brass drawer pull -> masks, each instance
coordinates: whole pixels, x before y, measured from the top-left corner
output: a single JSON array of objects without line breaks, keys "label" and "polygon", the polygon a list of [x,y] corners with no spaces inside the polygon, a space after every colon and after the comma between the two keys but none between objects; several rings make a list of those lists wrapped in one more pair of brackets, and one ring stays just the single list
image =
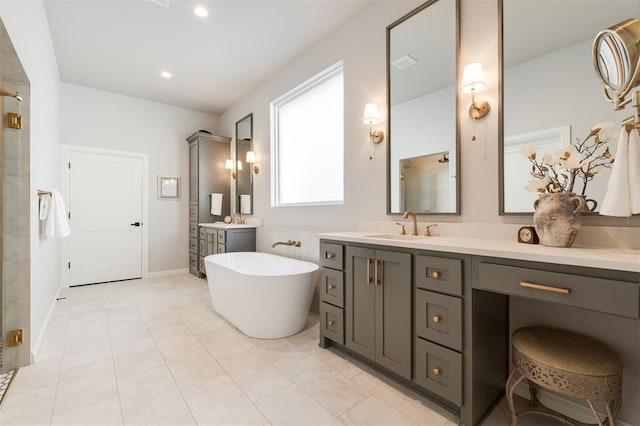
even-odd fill
[{"label": "brass drawer pull", "polygon": [[368,258],[367,261],[367,268],[366,277],[367,283],[373,283],[373,281],[371,277],[371,264],[372,260]]},{"label": "brass drawer pull", "polygon": [[377,259],[375,259],[374,262],[374,272],[375,278],[374,278],[376,286],[382,284],[381,280],[379,277],[379,271],[380,261]]},{"label": "brass drawer pull", "polygon": [[435,280],[436,279],[440,278],[440,273],[438,271],[434,271],[432,274],[432,276]]},{"label": "brass drawer pull", "polygon": [[335,323],[335,321],[333,320],[328,320],[328,326],[330,327],[334,325]]},{"label": "brass drawer pull", "polygon": [[326,252],[325,256],[327,260],[328,259],[334,259],[336,258],[336,254],[332,252]]},{"label": "brass drawer pull", "polygon": [[433,375],[438,376],[441,374],[441,369],[439,368],[434,368],[432,371]]},{"label": "brass drawer pull", "polygon": [[432,318],[432,322],[437,324],[441,321],[441,317],[437,315],[434,315]]},{"label": "brass drawer pull", "polygon": [[520,284],[521,287],[536,289],[546,291],[564,294],[569,294],[571,290],[567,288],[564,288],[548,286],[539,284],[531,283],[527,281],[521,281]]},{"label": "brass drawer pull", "polygon": [[328,291],[330,291],[336,288],[336,285],[334,284],[329,284],[328,287]]}]

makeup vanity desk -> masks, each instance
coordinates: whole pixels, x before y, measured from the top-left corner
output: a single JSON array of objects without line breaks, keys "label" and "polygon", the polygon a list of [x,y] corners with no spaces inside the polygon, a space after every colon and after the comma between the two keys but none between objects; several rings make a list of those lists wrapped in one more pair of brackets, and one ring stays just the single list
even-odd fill
[{"label": "makeup vanity desk", "polygon": [[352,356],[364,361],[409,387],[418,391],[458,414],[462,425],[479,424],[504,394],[504,386],[509,370],[510,334],[513,329],[527,324],[510,324],[510,320],[530,304],[537,317],[527,320],[593,335],[611,345],[623,359],[624,365],[622,409],[617,419],[633,425],[640,425],[640,250],[626,250],[583,248],[555,248],[508,241],[450,237],[417,237],[360,232],[320,233],[320,347],[332,345]]}]

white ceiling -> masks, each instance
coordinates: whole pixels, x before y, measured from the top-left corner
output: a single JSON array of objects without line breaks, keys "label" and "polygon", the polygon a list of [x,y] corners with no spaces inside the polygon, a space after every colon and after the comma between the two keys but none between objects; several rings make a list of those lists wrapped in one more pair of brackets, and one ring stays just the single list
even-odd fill
[{"label": "white ceiling", "polygon": [[[291,60],[318,42],[364,7],[370,0],[170,0],[167,8],[150,0],[45,0],[45,6],[62,81],[149,100],[216,114],[222,113],[253,88],[273,75]],[[198,18],[193,12],[195,5],[206,5],[210,17]],[[159,75],[162,70],[169,70],[174,77],[166,80]],[[160,4],[168,0],[155,0]]]}]

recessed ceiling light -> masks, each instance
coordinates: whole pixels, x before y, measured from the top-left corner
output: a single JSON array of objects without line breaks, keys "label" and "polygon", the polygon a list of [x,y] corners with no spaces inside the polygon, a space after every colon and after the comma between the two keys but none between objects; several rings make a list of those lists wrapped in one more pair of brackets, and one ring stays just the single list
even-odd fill
[{"label": "recessed ceiling light", "polygon": [[171,78],[172,76],[172,74],[170,72],[166,71],[162,71],[161,74],[161,76],[167,79]]},{"label": "recessed ceiling light", "polygon": [[194,12],[196,15],[203,18],[208,16],[208,12],[206,8],[203,6],[197,6],[196,8],[195,6]]}]

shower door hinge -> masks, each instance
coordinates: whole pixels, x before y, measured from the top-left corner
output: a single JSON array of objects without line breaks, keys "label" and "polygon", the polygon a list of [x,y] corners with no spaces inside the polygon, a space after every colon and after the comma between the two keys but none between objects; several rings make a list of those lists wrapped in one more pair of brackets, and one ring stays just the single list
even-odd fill
[{"label": "shower door hinge", "polygon": [[69,211],[68,213],[68,219],[72,218],[71,217],[71,215]]},{"label": "shower door hinge", "polygon": [[72,163],[68,162],[68,169],[71,169],[71,164]]},{"label": "shower door hinge", "polygon": [[70,262],[68,262],[68,269],[70,269]]},{"label": "shower door hinge", "polygon": [[11,347],[19,345],[23,343],[23,331],[24,330],[20,329],[18,330],[10,331],[7,335],[7,347]]},{"label": "shower door hinge", "polygon": [[22,127],[22,118],[20,114],[13,113],[9,112],[8,114],[7,112],[7,126],[10,128],[17,129],[21,129]]}]

